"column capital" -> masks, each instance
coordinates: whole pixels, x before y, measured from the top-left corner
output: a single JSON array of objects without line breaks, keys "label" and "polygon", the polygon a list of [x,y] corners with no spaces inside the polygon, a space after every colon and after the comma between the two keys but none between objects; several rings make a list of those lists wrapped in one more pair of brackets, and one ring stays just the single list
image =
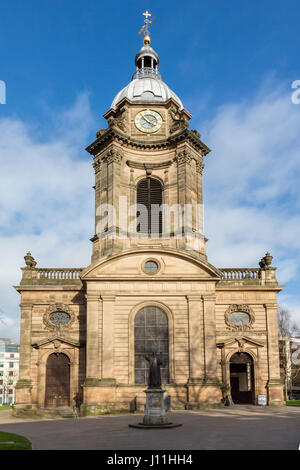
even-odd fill
[{"label": "column capital", "polygon": [[21,309],[32,309],[34,304],[33,303],[25,302],[21,302],[19,305]]},{"label": "column capital", "polygon": [[278,304],[276,302],[274,303],[265,303],[264,306],[266,309],[276,308],[276,309],[278,308]]},{"label": "column capital", "polygon": [[111,302],[115,301],[116,296],[114,295],[102,295],[98,298],[101,298],[99,299],[105,302]]},{"label": "column capital", "polygon": [[120,164],[122,160],[123,156],[121,151],[119,148],[111,147],[107,152],[105,156],[106,160],[108,164],[112,163],[116,163]]},{"label": "column capital", "polygon": [[214,294],[204,294],[200,297],[202,297],[203,302],[216,302],[216,295]]},{"label": "column capital", "polygon": [[188,302],[199,301],[199,303],[202,299],[202,296],[200,295],[187,295],[186,297],[188,301]]},{"label": "column capital", "polygon": [[101,300],[101,298],[99,294],[85,294],[85,297],[87,302],[90,301],[97,301]]}]

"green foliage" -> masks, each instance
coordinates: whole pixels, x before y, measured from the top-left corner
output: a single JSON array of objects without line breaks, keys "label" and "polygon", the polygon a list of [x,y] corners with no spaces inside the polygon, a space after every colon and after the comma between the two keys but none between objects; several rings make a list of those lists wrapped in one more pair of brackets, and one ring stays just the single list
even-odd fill
[{"label": "green foliage", "polygon": [[12,406],[10,405],[0,405],[0,411],[3,410],[12,409]]},{"label": "green foliage", "polygon": [[31,442],[26,438],[25,437],[10,433],[4,432],[0,432],[0,450],[31,450],[32,448]]},{"label": "green foliage", "polygon": [[286,405],[289,406],[300,406],[300,400],[288,400],[287,402],[286,400]]}]

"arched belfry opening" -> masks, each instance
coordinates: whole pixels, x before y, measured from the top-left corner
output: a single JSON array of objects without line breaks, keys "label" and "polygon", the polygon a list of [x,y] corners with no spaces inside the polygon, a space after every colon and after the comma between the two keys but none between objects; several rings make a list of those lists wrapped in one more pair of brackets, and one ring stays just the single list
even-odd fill
[{"label": "arched belfry opening", "polygon": [[237,352],[231,357],[230,362],[230,379],[231,395],[232,399],[235,404],[254,404],[254,366],[252,357],[248,354],[244,352]]},{"label": "arched belfry opening", "polygon": [[45,403],[45,407],[52,408],[70,406],[70,362],[68,356],[62,353],[54,353],[49,355],[46,365],[46,380]]},{"label": "arched belfry opening", "polygon": [[135,384],[148,384],[148,379],[149,365],[145,357],[148,354],[154,352],[158,353],[162,363],[160,368],[161,372],[161,377],[162,383],[169,383],[169,329],[168,318],[165,312],[160,308],[156,306],[147,306],[140,309],[135,316],[134,325],[134,342],[135,372]]},{"label": "arched belfry opening", "polygon": [[137,186],[137,232],[143,234],[156,234],[159,236],[162,232],[162,214],[161,207],[163,200],[163,190],[162,185],[159,180],[149,177],[140,180]]}]

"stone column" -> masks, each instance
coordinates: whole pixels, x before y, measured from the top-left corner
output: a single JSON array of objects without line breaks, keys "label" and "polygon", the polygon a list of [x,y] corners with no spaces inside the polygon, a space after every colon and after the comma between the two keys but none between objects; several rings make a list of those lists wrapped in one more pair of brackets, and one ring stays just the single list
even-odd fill
[{"label": "stone column", "polygon": [[114,318],[115,296],[110,296],[102,296],[102,339],[102,378],[100,382],[110,384],[115,384],[116,381],[114,377]]},{"label": "stone column", "polygon": [[[90,414],[95,415],[116,407],[116,381],[114,377],[114,351],[113,330],[114,308],[115,296],[102,296],[100,299],[102,302],[102,326],[95,318],[99,318],[96,312],[101,312],[101,307],[98,297],[92,300],[88,313],[89,316],[87,338],[87,371],[88,375],[84,385],[84,402],[81,408],[81,415],[85,416]],[[98,335],[102,329],[102,341]]]},{"label": "stone column", "polygon": [[[190,168],[191,158],[190,153],[188,149],[184,148],[178,150],[175,158],[177,163],[177,203],[181,206],[182,216],[182,220],[179,221],[179,229],[181,233],[184,232],[184,229],[191,229],[191,225],[189,228],[189,221],[185,221],[184,210],[185,204],[190,204],[191,202],[190,178],[191,174],[191,166]],[[177,247],[185,249],[185,237],[181,236],[177,241]],[[185,222],[186,224],[187,227],[185,227]]]},{"label": "stone column", "polygon": [[20,304],[21,310],[21,318],[20,341],[20,349],[19,372],[19,378],[16,387],[16,403],[15,407],[18,408],[18,405],[27,405],[32,404],[31,391],[32,386],[31,383],[31,354],[32,348],[31,344],[32,324],[32,312],[33,304],[23,302]]},{"label": "stone column", "polygon": [[213,295],[205,295],[201,296],[188,296],[189,306],[189,331],[190,341],[189,345],[190,351],[190,378],[188,384],[188,402],[185,407],[188,409],[200,408],[203,404],[214,407],[219,406],[221,398],[221,392],[217,377],[217,355],[216,336],[215,313],[215,305],[216,297]]},{"label": "stone column", "polygon": [[203,336],[204,342],[204,352],[205,374],[205,385],[203,388],[202,401],[213,406],[221,406],[220,402],[222,395],[219,382],[217,375],[217,357],[216,334],[215,304],[216,300],[215,295],[207,294],[202,296],[203,304],[203,326],[204,332]]},{"label": "stone column", "polygon": [[187,296],[188,302],[189,335],[189,360],[190,366],[189,383],[199,383],[203,382],[204,377],[203,360],[203,352],[202,343],[203,345],[201,326],[201,309],[202,311],[201,296],[199,295],[191,295]]},{"label": "stone column", "polygon": [[203,159],[201,156],[196,162],[196,170],[197,192],[197,223],[195,228],[199,238],[198,248],[201,253],[206,256],[206,240],[204,236],[203,211],[203,203],[202,180],[202,174],[204,167]]},{"label": "stone column", "polygon": [[95,294],[86,294],[87,306],[87,316],[86,347],[86,376],[85,385],[92,385],[97,383],[99,379],[99,337],[98,333],[99,329],[99,295]]},{"label": "stone column", "polygon": [[280,376],[279,350],[278,329],[278,315],[277,311],[278,305],[275,303],[269,303],[265,304],[267,331],[268,362],[269,379],[268,382],[268,396],[269,405],[283,404],[283,385]]},{"label": "stone column", "polygon": [[216,338],[216,328],[215,311],[215,307],[216,297],[213,295],[202,295],[203,305],[204,334],[204,344],[205,366],[205,378],[206,382],[211,382],[216,383],[217,379],[217,361]]},{"label": "stone column", "polygon": [[112,251],[115,251],[121,248],[119,237],[119,229],[118,225],[119,221],[119,208],[120,186],[120,178],[122,155],[120,149],[113,147],[108,150],[106,155],[107,167],[107,202],[113,206],[115,211],[116,220],[108,227],[108,236],[113,238],[108,242],[108,247],[111,247]]}]

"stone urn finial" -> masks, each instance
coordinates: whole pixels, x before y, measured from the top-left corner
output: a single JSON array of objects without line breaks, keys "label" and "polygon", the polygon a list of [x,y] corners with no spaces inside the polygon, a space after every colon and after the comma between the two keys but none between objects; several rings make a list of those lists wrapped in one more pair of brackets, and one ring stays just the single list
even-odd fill
[{"label": "stone urn finial", "polygon": [[265,260],[266,267],[272,266],[271,265],[273,257],[271,256],[269,252],[268,251],[263,259]]},{"label": "stone urn finial", "polygon": [[269,252],[268,251],[264,257],[263,257],[259,263],[260,268],[262,269],[266,269],[270,267],[272,262],[273,257],[271,256]]},{"label": "stone urn finial", "polygon": [[28,269],[33,269],[35,268],[37,263],[32,256],[30,252],[27,252],[26,256],[24,258],[27,270]]}]

